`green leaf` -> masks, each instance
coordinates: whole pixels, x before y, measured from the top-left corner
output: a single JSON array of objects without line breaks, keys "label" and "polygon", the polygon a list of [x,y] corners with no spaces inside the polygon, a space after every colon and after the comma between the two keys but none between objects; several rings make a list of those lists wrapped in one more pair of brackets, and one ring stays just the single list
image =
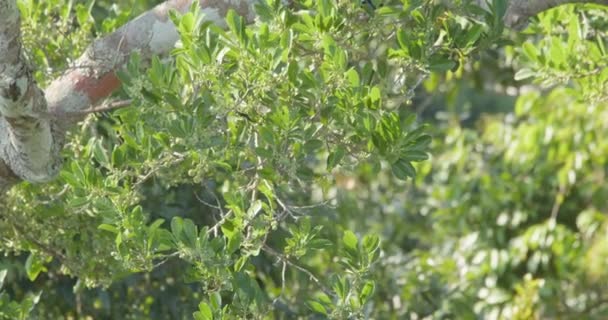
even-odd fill
[{"label": "green leaf", "polygon": [[400,27],[397,31],[397,39],[400,46],[403,50],[409,51],[409,43],[410,41],[405,31],[405,29],[401,28]]},{"label": "green leaf", "polygon": [[484,30],[483,25],[479,24],[475,24],[471,29],[467,31],[466,38],[466,46],[468,47],[474,45],[477,40],[479,39],[482,34]]},{"label": "green leaf", "polygon": [[245,30],[245,26],[243,22],[243,18],[239,15],[231,8],[228,11],[226,15],[226,21],[230,31],[236,35],[241,44],[245,45],[248,41],[247,36]]},{"label": "green leaf", "polygon": [[152,103],[156,105],[160,104],[162,100],[162,97],[161,97],[157,94],[144,88],[142,88],[141,91],[141,93],[145,99]]},{"label": "green leaf", "polygon": [[375,283],[372,281],[367,281],[361,290],[360,294],[359,295],[359,299],[361,304],[365,304],[373,294],[375,290]]},{"label": "green leaf", "polygon": [[346,76],[348,80],[351,87],[359,87],[360,85],[360,80],[359,75],[355,69],[353,67],[346,72]]},{"label": "green leaf", "polygon": [[179,217],[174,217],[171,221],[171,230],[174,236],[178,237],[182,232],[183,228],[183,219]]},{"label": "green leaf", "polygon": [[194,248],[196,245],[197,236],[198,234],[198,230],[197,226],[193,223],[193,221],[189,219],[185,219],[184,221],[183,219],[182,237],[181,238],[183,242],[191,248]]},{"label": "green leaf", "polygon": [[367,251],[368,254],[374,253],[377,249],[378,250],[380,242],[379,237],[376,235],[365,235],[362,241],[363,248]]},{"label": "green leaf", "polygon": [[316,301],[308,301],[307,304],[310,309],[315,312],[318,313],[325,315],[327,315],[327,311],[325,307],[320,303]]},{"label": "green leaf", "polygon": [[46,267],[44,265],[44,261],[40,260],[38,256],[34,253],[30,253],[30,254],[26,260],[25,267],[26,272],[29,280],[34,281],[41,272],[46,271],[47,271]]},{"label": "green leaf", "polygon": [[376,108],[379,107],[379,102],[381,101],[382,95],[380,88],[377,86],[373,86],[370,91],[369,96],[372,102]]},{"label": "green leaf", "polygon": [[95,160],[96,160],[102,165],[106,165],[110,163],[110,160],[107,152],[103,147],[102,141],[101,140],[97,140],[94,145],[93,153]]},{"label": "green leaf", "polygon": [[118,228],[115,226],[108,224],[102,224],[98,226],[99,231],[100,230],[102,230],[110,232],[114,234],[118,234],[120,232]]},{"label": "green leaf", "polygon": [[502,19],[502,16],[503,18],[505,14],[507,9],[507,0],[492,0],[492,6],[497,17],[497,18]]},{"label": "green leaf", "polygon": [[336,276],[333,281],[333,285],[332,287],[334,291],[340,299],[344,301],[348,296],[350,291],[351,285],[348,279],[345,277]]},{"label": "green leaf", "polygon": [[259,286],[255,280],[251,279],[247,273],[243,272],[235,272],[233,279],[232,284],[236,291],[238,298],[243,302],[247,304],[252,303],[262,303],[263,297]]},{"label": "green leaf", "polygon": [[241,271],[248,261],[249,260],[247,256],[242,256],[238,258],[234,264],[234,271],[238,272]]},{"label": "green leaf", "polygon": [[180,21],[180,31],[188,33],[192,33],[193,30],[194,32],[196,22],[194,14],[191,12],[189,12],[182,16],[182,17]]},{"label": "green leaf", "polygon": [[393,163],[392,167],[392,171],[395,176],[396,177],[401,180],[406,180],[409,178],[415,178],[416,174],[416,171],[409,161],[403,159],[399,159],[397,162]]},{"label": "green leaf", "polygon": [[297,82],[299,70],[299,67],[297,63],[298,62],[291,62],[289,63],[288,68],[287,75],[288,73],[288,78],[290,82],[296,84]]},{"label": "green leaf", "polygon": [[327,159],[327,170],[330,170],[334,168],[338,165],[345,155],[345,151],[343,147],[341,146],[337,146],[334,151],[331,151]]},{"label": "green leaf", "polygon": [[243,237],[241,233],[239,232],[240,233],[235,233],[231,236],[228,239],[228,244],[226,250],[229,253],[233,253],[237,251],[240,247]]},{"label": "green leaf", "polygon": [[165,220],[161,218],[157,219],[156,219],[153,223],[149,225],[148,230],[151,232],[155,231],[157,229],[163,224]]},{"label": "green leaf", "polygon": [[238,232],[237,227],[234,222],[233,220],[227,220],[221,225],[222,233],[228,237],[231,237],[234,233]]},{"label": "green leaf", "polygon": [[526,56],[529,60],[533,62],[537,62],[538,60],[539,52],[535,46],[530,42],[525,42],[522,46],[523,51]]},{"label": "green leaf", "polygon": [[330,15],[330,9],[332,8],[331,1],[329,0],[317,0],[316,2],[318,11],[321,16],[326,17]]},{"label": "green leaf", "polygon": [[356,251],[357,249],[358,243],[358,239],[355,234],[351,231],[347,229],[344,233],[343,238],[343,242],[346,247],[352,250]]},{"label": "green leaf", "polygon": [[123,148],[116,146],[112,152],[112,165],[115,167],[119,167],[124,163],[125,159],[125,154],[124,156]]},{"label": "green leaf", "polygon": [[446,57],[437,56],[435,57],[431,57],[428,68],[430,71],[437,72],[444,72],[450,70],[451,70],[457,65],[456,62],[455,62],[450,59]]},{"label": "green leaf", "polygon": [[311,153],[323,147],[324,143],[320,140],[316,139],[314,139],[306,142],[303,147],[305,152],[307,153]]},{"label": "green leaf", "polygon": [[170,231],[169,231],[165,229],[159,229],[155,231],[156,251],[160,252],[175,249],[174,238]]},{"label": "green leaf", "polygon": [[199,311],[196,312],[195,311],[193,315],[195,320],[213,320],[213,314],[211,309],[207,303],[201,302],[199,305]]},{"label": "green leaf", "polygon": [[209,299],[211,306],[212,310],[221,310],[222,306],[222,298],[220,292],[216,291],[209,294]]},{"label": "green leaf", "polygon": [[551,44],[550,53],[551,59],[555,64],[557,66],[564,66],[562,65],[566,63],[566,48],[564,44],[561,39],[561,38],[556,37],[552,37],[551,40]]},{"label": "green leaf", "polygon": [[248,209],[246,214],[248,219],[252,219],[257,216],[257,215],[262,208],[262,201],[258,200],[256,200]]},{"label": "green leaf", "polygon": [[534,71],[528,68],[525,68],[518,70],[514,76],[515,81],[519,81],[527,79],[535,76],[536,74]]},{"label": "green leaf", "polygon": [[429,157],[427,153],[422,151],[414,150],[410,150],[401,155],[401,159],[402,159],[408,162],[417,162],[427,160]]},{"label": "green leaf", "polygon": [[164,96],[164,100],[175,109],[182,109],[183,107],[183,105],[180,99],[172,93],[165,93]]}]

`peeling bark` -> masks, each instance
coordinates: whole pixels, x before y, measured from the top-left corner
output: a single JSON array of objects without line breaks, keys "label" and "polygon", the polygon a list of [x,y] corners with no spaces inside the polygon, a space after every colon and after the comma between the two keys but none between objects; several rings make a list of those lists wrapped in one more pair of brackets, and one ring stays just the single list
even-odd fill
[{"label": "peeling bark", "polygon": [[[167,16],[170,9],[185,13],[193,2],[198,2],[207,20],[224,25],[223,18],[230,7],[251,22],[255,18],[253,7],[256,0],[168,0],[136,18],[114,32],[94,42],[67,72],[52,82],[44,92],[35,83],[22,51],[19,14],[15,0],[0,0],[0,194],[19,180],[35,182],[44,182],[52,179],[60,169],[61,160],[60,155],[66,127],[79,119],[73,114],[81,114],[92,105],[109,95],[121,85],[114,72],[124,66],[132,52],[137,51],[144,59],[170,52],[178,38],[177,29]],[[608,5],[608,0],[511,0],[504,19],[507,26],[516,27],[535,14],[565,3],[592,3]]]}]

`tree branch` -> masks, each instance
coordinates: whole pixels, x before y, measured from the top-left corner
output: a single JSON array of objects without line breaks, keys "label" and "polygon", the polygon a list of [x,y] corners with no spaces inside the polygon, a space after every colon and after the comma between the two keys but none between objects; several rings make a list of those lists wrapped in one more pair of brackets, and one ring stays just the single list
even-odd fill
[{"label": "tree branch", "polygon": [[92,43],[66,73],[54,80],[44,92],[35,83],[22,51],[19,13],[15,0],[0,0],[0,138],[0,193],[19,180],[43,182],[53,179],[60,169],[61,161],[60,152],[62,148],[66,128],[82,118],[73,115],[86,115],[92,106],[108,96],[121,85],[114,72],[123,68],[132,52],[138,52],[143,59],[168,53],[179,38],[176,28],[167,15],[171,9],[184,14],[193,3],[200,5],[205,19],[220,25],[225,25],[224,18],[229,9],[233,9],[250,21],[254,20],[253,0],[168,0],[129,22],[114,32]]},{"label": "tree branch", "polygon": [[608,0],[511,0],[506,13],[503,19],[506,25],[509,27],[518,29],[525,25],[529,18],[538,14],[539,13],[561,5],[575,3],[588,3],[604,5],[608,5]]},{"label": "tree branch", "polygon": [[277,258],[288,265],[293,267],[298,270],[306,274],[309,278],[311,280],[327,295],[331,297],[335,296],[335,294],[318,278],[309,270],[293,262],[286,257],[269,246],[265,244],[262,249],[265,252]]},{"label": "tree branch", "polygon": [[[75,63],[74,68],[51,83],[45,92],[49,107],[49,111],[60,116],[64,114],[82,110],[110,95],[120,84],[115,72],[124,66],[132,52],[138,52],[143,59],[148,59],[155,55],[162,55],[168,53],[180,37],[168,14],[171,9],[185,14],[195,0],[169,0],[144,13],[112,33],[95,41]],[[254,19],[253,6],[254,0],[198,0],[205,19],[220,25],[225,25],[224,18],[230,7],[250,20]]]}]

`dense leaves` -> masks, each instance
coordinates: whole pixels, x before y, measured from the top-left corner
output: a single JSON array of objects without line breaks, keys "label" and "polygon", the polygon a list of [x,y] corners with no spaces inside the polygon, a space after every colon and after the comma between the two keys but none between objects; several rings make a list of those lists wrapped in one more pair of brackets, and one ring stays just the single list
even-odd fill
[{"label": "dense leaves", "polygon": [[[209,319],[386,319],[453,318],[458,319],[605,318],[608,312],[605,266],[608,256],[605,173],[608,156],[606,100],[608,95],[607,12],[602,6],[565,6],[542,14],[521,34],[505,31],[501,21],[506,1],[492,1],[486,10],[462,0],[444,5],[433,1],[294,1],[290,8],[275,0],[266,0],[257,5],[258,20],[250,25],[232,11],[227,14],[225,29],[205,22],[198,10],[172,17],[182,38],[170,56],[144,61],[134,52],[126,69],[118,72],[124,86],[115,99],[131,99],[132,106],[106,114],[92,115],[71,132],[65,152],[67,162],[57,181],[43,185],[19,184],[2,201],[0,228],[4,256],[0,264],[0,319],[34,318]],[[94,36],[111,31],[151,4],[144,1],[121,2],[20,1],[27,49],[42,84],[68,66]]]}]

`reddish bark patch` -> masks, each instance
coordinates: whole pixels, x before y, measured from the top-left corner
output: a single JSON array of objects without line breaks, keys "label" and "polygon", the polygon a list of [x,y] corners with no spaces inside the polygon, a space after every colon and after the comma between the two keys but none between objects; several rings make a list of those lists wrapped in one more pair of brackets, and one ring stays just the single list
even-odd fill
[{"label": "reddish bark patch", "polygon": [[113,72],[109,72],[99,78],[89,77],[85,76],[77,80],[74,87],[76,91],[82,92],[89,98],[91,103],[93,103],[107,97],[115,90],[120,86],[120,81]]}]

